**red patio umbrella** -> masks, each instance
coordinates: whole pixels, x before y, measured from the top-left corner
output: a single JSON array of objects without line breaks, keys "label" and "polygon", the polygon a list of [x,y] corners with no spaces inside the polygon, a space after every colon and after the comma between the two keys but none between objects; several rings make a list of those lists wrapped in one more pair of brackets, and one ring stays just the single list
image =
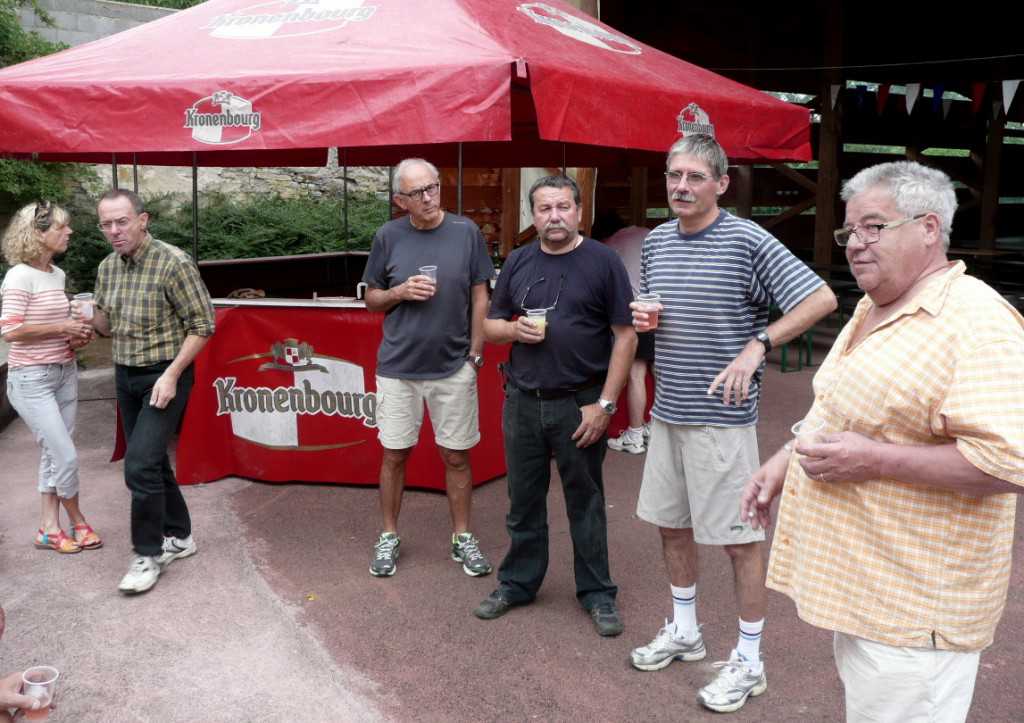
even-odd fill
[{"label": "red patio umbrella", "polygon": [[157,164],[200,165],[322,165],[325,147],[342,147],[350,165],[387,164],[414,152],[451,166],[460,143],[465,165],[599,165],[614,158],[649,163],[683,133],[712,129],[733,160],[810,159],[809,112],[646,46],[562,3],[503,0],[213,0],[110,37],[0,71],[0,154],[37,154],[43,159],[109,162],[116,153],[118,161]]}]

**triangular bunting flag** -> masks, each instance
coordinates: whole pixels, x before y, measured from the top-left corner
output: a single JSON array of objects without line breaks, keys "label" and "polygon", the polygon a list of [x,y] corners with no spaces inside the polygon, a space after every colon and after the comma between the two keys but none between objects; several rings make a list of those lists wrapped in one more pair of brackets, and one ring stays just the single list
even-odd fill
[{"label": "triangular bunting flag", "polygon": [[906,106],[908,115],[912,114],[913,109],[916,103],[921,87],[921,83],[908,83],[906,86]]},{"label": "triangular bunting flag", "polygon": [[887,101],[890,89],[890,84],[883,84],[878,87],[876,98],[877,108],[877,112],[880,116],[883,114]]},{"label": "triangular bunting flag", "polygon": [[1002,81],[1003,101],[1003,105],[1008,114],[1021,80],[1017,80],[1006,80]]},{"label": "triangular bunting flag", "polygon": [[977,114],[980,110],[985,95],[987,83],[984,81],[977,81],[972,83],[972,95],[971,93],[972,102],[971,109],[973,114]]},{"label": "triangular bunting flag", "polygon": [[835,109],[841,86],[840,84],[832,84],[830,87],[830,91],[831,99],[830,97],[831,105],[832,109]]},{"label": "triangular bunting flag", "polygon": [[1001,99],[997,98],[992,101],[993,115],[993,119],[997,119],[999,115],[1002,108],[1002,104]]}]

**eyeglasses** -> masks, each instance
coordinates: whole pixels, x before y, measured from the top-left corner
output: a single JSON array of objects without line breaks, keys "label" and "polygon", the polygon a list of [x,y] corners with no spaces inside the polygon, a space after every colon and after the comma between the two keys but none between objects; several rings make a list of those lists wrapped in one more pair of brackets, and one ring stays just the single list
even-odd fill
[{"label": "eyeglasses", "polygon": [[397,191],[397,195],[405,196],[417,201],[421,201],[425,193],[432,197],[436,196],[439,192],[440,186],[440,182],[435,182],[429,185],[406,192]]},{"label": "eyeglasses", "polygon": [[36,229],[42,231],[48,231],[52,224],[52,216],[53,206],[49,200],[41,200],[36,203],[36,208],[34,214],[34,219],[33,224]]},{"label": "eyeglasses", "polygon": [[546,278],[542,277],[529,285],[527,287],[520,305],[523,310],[532,309],[543,309],[549,312],[554,310],[557,306],[559,297],[564,284],[565,274],[561,274],[558,287],[554,301],[552,305],[548,307],[539,307],[533,306],[527,307],[526,302],[533,287],[539,284],[546,282]]},{"label": "eyeglasses", "polygon": [[136,219],[125,217],[109,221],[105,221],[98,224],[99,229],[104,232],[111,232],[115,227],[126,228]]},{"label": "eyeglasses", "polygon": [[927,212],[910,217],[885,223],[855,224],[836,229],[833,233],[836,243],[841,247],[847,247],[851,236],[855,235],[860,242],[867,245],[880,241],[881,232],[886,229],[893,229],[925,217]]},{"label": "eyeglasses", "polygon": [[667,171],[664,174],[669,184],[674,186],[679,184],[684,179],[688,187],[698,187],[710,180],[710,176],[697,172],[682,173],[677,171]]}]

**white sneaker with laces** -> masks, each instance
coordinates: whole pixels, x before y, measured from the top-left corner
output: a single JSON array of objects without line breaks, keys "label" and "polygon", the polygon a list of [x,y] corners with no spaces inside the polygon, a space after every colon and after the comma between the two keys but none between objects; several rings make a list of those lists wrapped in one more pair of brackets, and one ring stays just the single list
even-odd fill
[{"label": "white sneaker with laces", "polygon": [[163,553],[157,558],[157,562],[161,567],[161,569],[166,568],[172,561],[194,555],[197,551],[197,547],[191,534],[185,538],[168,537],[164,537],[162,547]]},{"label": "white sneaker with laces", "polygon": [[765,693],[767,685],[763,662],[752,663],[744,658],[734,649],[731,653],[729,660],[713,663],[714,667],[719,669],[717,676],[709,683],[699,690],[697,697],[699,703],[716,712],[733,712],[742,708],[748,697],[755,697]]},{"label": "white sneaker with laces", "polygon": [[155,585],[161,573],[161,568],[155,557],[141,556],[136,556],[127,573],[120,582],[118,588],[121,592],[131,594],[141,593],[147,591]]},{"label": "white sneaker with laces", "polygon": [[623,452],[640,455],[646,452],[646,447],[642,435],[633,436],[627,428],[618,438],[609,438],[607,443],[609,448],[615,451]]},{"label": "white sneaker with laces", "polygon": [[665,668],[675,660],[687,662],[702,660],[706,655],[706,650],[700,630],[692,640],[676,636],[674,623],[666,620],[664,625],[658,632],[654,639],[646,645],[635,649],[631,652],[630,661],[634,668],[644,671],[655,671]]}]

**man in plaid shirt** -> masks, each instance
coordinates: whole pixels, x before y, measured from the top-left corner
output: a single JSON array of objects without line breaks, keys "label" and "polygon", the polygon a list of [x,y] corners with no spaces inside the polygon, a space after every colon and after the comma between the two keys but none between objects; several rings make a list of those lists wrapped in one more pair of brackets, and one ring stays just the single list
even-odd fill
[{"label": "man in plaid shirt", "polygon": [[813,380],[815,398],[807,419],[823,424],[823,433],[798,437],[794,453],[783,447],[749,480],[741,500],[741,515],[760,527],[769,524],[771,500],[782,492],[766,585],[792,597],[802,620],[833,632],[835,661],[844,686],[848,721],[964,721],[970,707],[981,651],[991,644],[1007,598],[1016,506],[1024,484],[1024,320],[994,289],[965,274],[964,263],[946,260],[956,199],[952,183],[943,172],[904,160],[864,169],[845,184],[846,225],[834,232],[864,296]]},{"label": "man in plaid shirt", "polygon": [[144,593],[155,584],[162,570],[172,561],[195,553],[190,517],[167,454],[167,445],[184,411],[193,382],[192,362],[214,332],[214,314],[210,298],[192,259],[184,251],[149,236],[149,217],[136,193],[114,189],[103,196],[98,205],[99,226],[114,250],[98,267],[93,325],[100,334],[112,336],[117,397],[127,443],[124,472],[126,484],[132,495],[131,522],[133,548],[136,556],[118,588],[125,593]]}]

